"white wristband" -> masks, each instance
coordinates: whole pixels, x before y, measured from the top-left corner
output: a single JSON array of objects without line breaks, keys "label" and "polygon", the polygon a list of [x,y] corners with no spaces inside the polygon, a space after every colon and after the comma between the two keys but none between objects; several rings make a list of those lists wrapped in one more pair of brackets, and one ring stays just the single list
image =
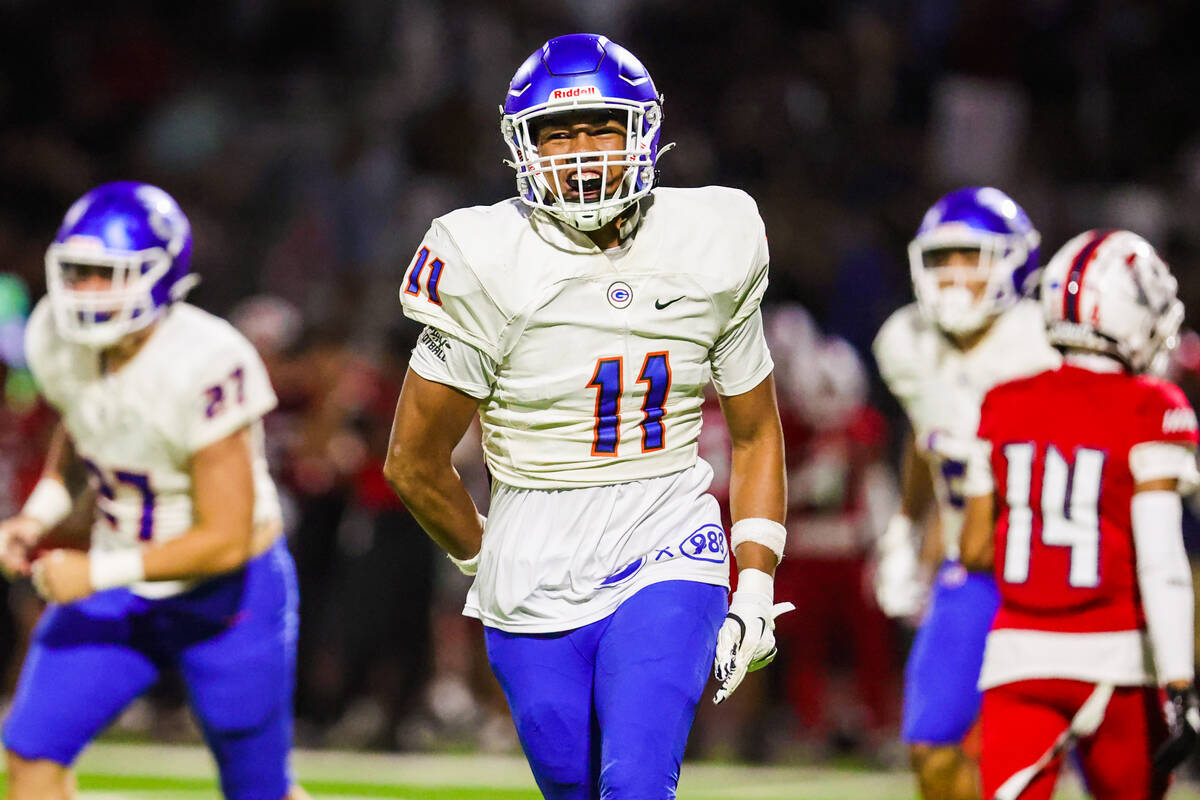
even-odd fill
[{"label": "white wristband", "polygon": [[[479,553],[469,559],[462,560],[458,559],[447,553],[447,557],[464,575],[473,576],[477,573],[479,561],[482,550],[482,547]],[[481,529],[486,528],[486,517],[477,512],[477,518]]]},{"label": "white wristband", "polygon": [[71,495],[61,481],[48,477],[43,477],[38,482],[22,508],[21,515],[35,519],[47,529],[53,528],[65,519],[71,512],[73,505]]},{"label": "white wristband", "polygon": [[145,575],[141,548],[91,551],[89,555],[89,575],[93,591],[101,591],[113,588],[127,586],[143,580]]},{"label": "white wristband", "polygon": [[447,553],[447,557],[464,575],[471,576],[477,575],[480,553],[478,553],[470,559],[460,560]]},{"label": "white wristband", "polygon": [[742,543],[751,542],[764,546],[774,553],[777,563],[782,560],[787,531],[784,525],[769,519],[756,517],[738,520],[731,526],[731,546],[735,553],[737,549]]}]

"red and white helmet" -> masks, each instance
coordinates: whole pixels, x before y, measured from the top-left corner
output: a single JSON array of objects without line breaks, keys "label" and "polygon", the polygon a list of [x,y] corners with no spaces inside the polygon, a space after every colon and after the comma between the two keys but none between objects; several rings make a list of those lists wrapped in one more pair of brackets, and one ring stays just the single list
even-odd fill
[{"label": "red and white helmet", "polygon": [[812,368],[813,352],[822,335],[810,313],[797,303],[786,303],[763,308],[764,333],[775,365],[774,375],[777,391],[781,402],[791,407],[799,391],[798,384],[803,378],[804,373]]},{"label": "red and white helmet", "polygon": [[793,401],[802,418],[812,427],[822,430],[832,430],[845,426],[867,401],[868,379],[861,359],[852,345],[841,337],[829,335],[820,339],[809,355],[807,369],[801,371],[795,376]]},{"label": "red and white helmet", "polygon": [[1050,341],[1057,346],[1078,348],[1115,356],[1134,372],[1159,371],[1175,343],[1184,315],[1183,303],[1177,298],[1177,281],[1151,245],[1139,235],[1125,230],[1106,231],[1090,230],[1071,239],[1054,256],[1042,274],[1041,299]]}]

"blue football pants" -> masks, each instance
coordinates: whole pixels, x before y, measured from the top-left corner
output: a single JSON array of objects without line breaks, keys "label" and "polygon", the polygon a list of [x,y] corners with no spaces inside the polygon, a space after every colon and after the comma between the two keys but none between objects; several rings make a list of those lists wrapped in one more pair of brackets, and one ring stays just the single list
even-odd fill
[{"label": "blue football pants", "polygon": [[901,738],[909,744],[952,745],[959,743],[969,731],[979,714],[982,696],[977,687],[987,635],[999,604],[998,590],[991,574],[968,572],[957,562],[945,562],[937,574],[928,611],[915,637],[905,669]]},{"label": "blue football pants", "polygon": [[231,800],[282,800],[288,792],[297,614],[297,594],[294,565],[282,539],[239,571],[209,580],[184,594],[153,601],[120,589],[101,592],[76,603],[48,606],[35,631],[3,734],[4,746],[25,759],[47,759],[69,767],[83,748],[132,701],[155,683],[162,668],[178,667],[187,686],[190,702],[218,765],[223,795]]},{"label": "blue football pants", "polygon": [[687,737],[711,669],[717,633],[727,611],[727,592],[723,587],[688,581],[672,581],[650,585],[623,602],[611,616],[578,629],[554,634],[513,634],[486,627],[485,632],[489,660],[507,698],[526,755],[539,788],[548,800],[663,800],[674,798]]}]

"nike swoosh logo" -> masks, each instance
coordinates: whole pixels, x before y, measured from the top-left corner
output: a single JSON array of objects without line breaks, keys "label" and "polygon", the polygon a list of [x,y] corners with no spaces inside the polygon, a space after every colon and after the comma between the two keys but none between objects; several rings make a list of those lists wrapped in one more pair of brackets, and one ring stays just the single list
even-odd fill
[{"label": "nike swoosh logo", "polygon": [[674,299],[670,300],[665,303],[659,300],[655,301],[654,305],[656,309],[661,310],[685,298],[685,296],[681,296]]}]

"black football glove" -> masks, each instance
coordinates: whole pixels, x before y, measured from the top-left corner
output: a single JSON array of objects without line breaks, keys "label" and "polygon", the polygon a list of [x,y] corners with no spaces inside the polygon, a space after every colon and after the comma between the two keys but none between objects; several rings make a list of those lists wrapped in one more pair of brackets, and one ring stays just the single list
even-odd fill
[{"label": "black football glove", "polygon": [[1193,686],[1185,688],[1166,687],[1167,699],[1164,708],[1169,731],[1169,738],[1156,752],[1154,758],[1154,768],[1164,774],[1171,772],[1192,753],[1200,739],[1200,701]]}]

